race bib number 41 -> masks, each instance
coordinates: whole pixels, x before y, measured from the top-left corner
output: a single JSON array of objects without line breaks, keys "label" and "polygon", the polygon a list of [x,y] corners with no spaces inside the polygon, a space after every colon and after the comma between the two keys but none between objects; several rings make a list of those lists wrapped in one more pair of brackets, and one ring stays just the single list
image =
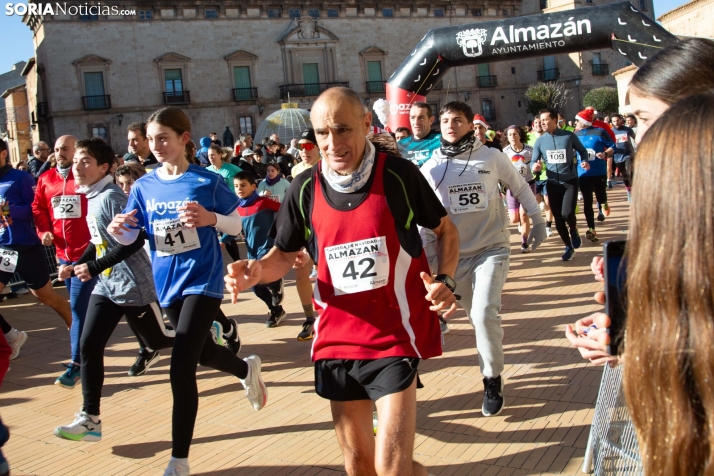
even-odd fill
[{"label": "race bib number 41", "polygon": [[4,249],[0,249],[0,271],[11,273],[14,273],[18,262],[18,257],[19,255],[17,251],[10,250]]},{"label": "race bib number 41", "polygon": [[178,218],[153,221],[154,240],[156,248],[157,256],[170,256],[190,251],[195,249],[200,248],[200,242],[196,228],[185,228]]},{"label": "race bib number 41", "polygon": [[61,196],[56,196],[51,199],[54,217],[56,219],[68,219],[81,218],[82,214],[81,205],[81,197],[78,195],[63,195]]},{"label": "race bib number 41", "polygon": [[485,211],[488,207],[488,196],[486,192],[486,188],[485,183],[481,182],[471,183],[451,185],[448,187],[448,191],[450,202],[450,210],[453,214],[470,213],[468,212]]},{"label": "race bib number 41", "polygon": [[566,149],[557,149],[555,150],[547,150],[547,159],[548,163],[553,164],[564,164],[567,162],[566,157]]},{"label": "race bib number 41", "polygon": [[350,243],[326,247],[325,254],[333,285],[335,291],[335,295],[350,294],[376,289],[386,286],[388,281],[390,268],[386,237],[382,236]]}]

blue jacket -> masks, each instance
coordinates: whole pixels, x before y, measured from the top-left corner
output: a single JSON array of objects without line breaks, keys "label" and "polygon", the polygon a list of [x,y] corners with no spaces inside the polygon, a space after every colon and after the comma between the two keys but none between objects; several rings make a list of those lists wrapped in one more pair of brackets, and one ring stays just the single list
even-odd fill
[{"label": "blue jacket", "polygon": [[[597,158],[594,154],[603,152],[609,148],[613,148],[614,144],[611,139],[605,131],[596,127],[589,127],[575,132],[581,142],[588,152],[587,160],[590,166],[590,170],[586,171],[582,167],[578,166],[578,176],[602,176],[607,175],[607,158],[601,159]],[[578,153],[580,161],[584,161],[583,157]]]},{"label": "blue jacket", "polygon": [[[0,177],[0,204],[2,208],[0,212],[0,245],[38,245],[40,241],[33,228],[32,204],[34,197],[35,178],[28,172],[12,169]],[[4,206],[10,207],[7,211]]]},{"label": "blue jacket", "polygon": [[208,148],[212,142],[210,137],[202,137],[199,142],[201,146],[196,155],[196,158],[199,159],[201,166],[206,167],[211,164],[208,158]]}]

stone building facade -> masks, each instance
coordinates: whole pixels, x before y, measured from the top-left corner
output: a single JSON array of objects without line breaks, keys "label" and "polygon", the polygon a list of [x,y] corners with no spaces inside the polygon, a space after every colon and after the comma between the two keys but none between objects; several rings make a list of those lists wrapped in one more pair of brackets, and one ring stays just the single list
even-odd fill
[{"label": "stone building facade", "polygon": [[[215,130],[220,136],[227,125],[236,137],[241,132],[254,132],[261,120],[289,99],[308,110],[320,91],[332,85],[347,85],[361,96],[366,106],[385,96],[384,83],[429,29],[492,20],[506,16],[530,14],[609,3],[605,0],[488,0],[364,2],[359,0],[274,4],[255,0],[214,3],[207,1],[117,1],[118,8],[136,11],[126,15],[25,15],[24,22],[34,31],[35,63],[26,76],[36,124],[34,140],[51,140],[62,134],[105,136],[118,151],[126,150],[126,124],[147,119],[152,112],[166,104],[174,104],[189,113],[195,139]],[[562,80],[574,92],[565,114],[574,117],[587,90],[616,83],[609,73],[626,65],[623,60],[608,50],[452,69],[427,99],[436,109],[452,99],[466,101],[499,129],[513,123],[525,124],[530,117],[526,112],[525,89],[540,79]],[[646,13],[652,15],[651,0],[638,0]]]}]

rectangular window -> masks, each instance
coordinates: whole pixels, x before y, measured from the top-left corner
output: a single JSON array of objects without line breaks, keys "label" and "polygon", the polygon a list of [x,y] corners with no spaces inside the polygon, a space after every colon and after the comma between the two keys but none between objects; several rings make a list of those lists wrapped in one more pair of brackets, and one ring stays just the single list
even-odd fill
[{"label": "rectangular window", "polygon": [[488,63],[482,64],[484,63],[477,65],[478,76],[483,77],[490,76],[490,66]]},{"label": "rectangular window", "polygon": [[475,9],[472,11],[473,15],[473,16],[478,17],[482,16],[482,10],[480,9]]},{"label": "rectangular window", "polygon": [[331,18],[338,18],[339,16],[339,10],[337,9],[328,9],[327,14],[328,17]]},{"label": "rectangular window", "polygon": [[593,53],[593,59],[592,61],[594,65],[598,65],[601,64],[601,53],[597,52],[595,53]]},{"label": "rectangular window", "polygon": [[503,11],[502,9],[502,15],[505,16],[509,16],[509,11],[504,9]]},{"label": "rectangular window", "polygon": [[516,69],[515,67],[511,67],[511,72],[512,74],[516,74]]},{"label": "rectangular window", "polygon": [[90,130],[92,138],[93,137],[97,137],[102,139],[106,142],[108,138],[108,134],[107,127],[105,126],[90,126]]},{"label": "rectangular window", "polygon": [[267,14],[268,12],[268,18],[279,18],[283,15],[281,15],[281,10],[279,9],[268,9]]},{"label": "rectangular window", "polygon": [[548,8],[548,5],[547,0],[540,0],[540,9],[543,10]]},{"label": "rectangular window", "polygon": [[367,92],[370,93],[384,92],[385,90],[384,82],[382,74],[382,68],[381,61],[367,61],[367,73],[368,79],[367,88]]},{"label": "rectangular window", "polygon": [[242,134],[244,133],[252,135],[254,134],[253,127],[253,120],[251,116],[240,116],[239,119],[239,125],[240,133]]},{"label": "rectangular window", "polygon": [[214,9],[206,9],[205,12],[205,18],[208,19],[217,19],[218,17],[218,10]]},{"label": "rectangular window", "polygon": [[235,94],[235,100],[248,100],[253,99],[252,92],[252,87],[250,75],[250,70],[248,66],[239,66],[234,68],[234,88],[236,89]]},{"label": "rectangular window", "polygon": [[97,15],[79,15],[79,19],[82,21],[95,21],[99,20],[99,16]]},{"label": "rectangular window", "polygon": [[314,18],[319,18],[320,16],[320,10],[318,9],[308,9],[308,13],[309,17]]},{"label": "rectangular window", "polygon": [[523,106],[522,105],[521,101],[518,101],[518,106],[519,108]]},{"label": "rectangular window", "polygon": [[302,67],[303,77],[303,81],[305,89],[305,96],[316,96],[320,94],[319,77],[319,67],[318,63],[303,63]]},{"label": "rectangular window", "polygon": [[110,107],[107,96],[105,96],[105,92],[102,72],[84,72],[85,97],[84,100],[85,109],[105,109]]},{"label": "rectangular window", "polygon": [[434,9],[434,16],[437,17],[444,17],[444,9],[436,8],[438,9]]},{"label": "rectangular window", "polygon": [[392,8],[384,8],[383,7],[382,12],[383,17],[390,17],[390,18],[394,16]]},{"label": "rectangular window", "polygon": [[300,18],[301,16],[301,10],[299,9],[289,9],[289,17],[292,18]]},{"label": "rectangular window", "polygon": [[647,11],[646,0],[640,0],[639,3],[639,9],[642,11]]},{"label": "rectangular window", "polygon": [[165,93],[174,93],[179,95],[183,92],[182,73],[182,69],[167,69],[164,71],[165,75]]},{"label": "rectangular window", "polygon": [[483,115],[486,120],[495,120],[495,111],[493,107],[493,103],[492,100],[487,99],[483,99],[485,100],[482,100],[482,111]]},{"label": "rectangular window", "polygon": [[152,20],[153,18],[153,12],[150,10],[140,10],[139,13],[139,19],[142,20]]}]

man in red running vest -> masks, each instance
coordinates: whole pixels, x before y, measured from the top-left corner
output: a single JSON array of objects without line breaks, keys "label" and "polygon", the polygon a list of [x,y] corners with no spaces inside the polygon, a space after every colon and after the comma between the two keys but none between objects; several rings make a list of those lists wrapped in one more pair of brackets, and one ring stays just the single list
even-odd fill
[{"label": "man in red running vest", "polygon": [[[450,316],[456,309],[453,277],[458,259],[458,235],[445,210],[414,164],[376,149],[365,137],[371,126],[371,114],[366,112],[360,98],[348,88],[332,88],[322,93],[311,110],[311,119],[323,159],[294,179],[274,223],[275,246],[262,260],[229,264],[226,286],[235,299],[237,293],[258,283],[272,282],[286,275],[304,246],[318,266],[318,276],[314,291],[314,304],[319,313],[314,328],[312,359],[315,364],[315,386],[317,394],[330,400],[333,419],[348,475],[428,475],[425,467],[413,461],[416,414],[417,367],[420,360],[441,355],[440,327],[436,311],[444,310]],[[438,275],[432,279],[416,226],[432,229],[437,237]],[[375,439],[372,424],[373,400],[379,413],[379,430]]]}]

